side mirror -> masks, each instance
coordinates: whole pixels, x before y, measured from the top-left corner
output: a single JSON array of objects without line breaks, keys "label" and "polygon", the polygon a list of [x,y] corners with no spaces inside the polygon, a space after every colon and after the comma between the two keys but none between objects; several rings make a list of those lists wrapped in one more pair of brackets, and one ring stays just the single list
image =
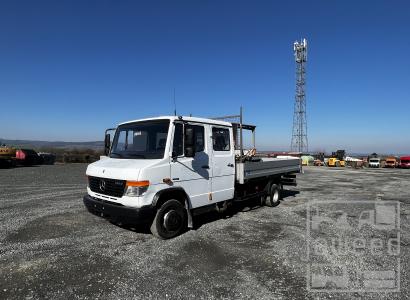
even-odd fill
[{"label": "side mirror", "polygon": [[192,127],[186,126],[185,129],[184,151],[185,157],[194,157],[195,155],[195,135],[194,130]]},{"label": "side mirror", "polygon": [[111,142],[110,134],[106,134],[105,136],[104,147],[104,154],[107,156],[108,155],[110,150]]}]

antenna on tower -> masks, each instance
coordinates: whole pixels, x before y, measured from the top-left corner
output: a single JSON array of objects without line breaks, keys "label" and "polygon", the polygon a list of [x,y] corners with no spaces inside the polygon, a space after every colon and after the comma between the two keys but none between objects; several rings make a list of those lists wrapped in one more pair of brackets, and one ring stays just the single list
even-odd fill
[{"label": "antenna on tower", "polygon": [[173,98],[174,106],[174,116],[178,115],[177,114],[176,107],[175,92],[175,87],[174,90]]},{"label": "antenna on tower", "polygon": [[309,152],[308,151],[307,124],[306,113],[306,97],[305,93],[306,75],[307,49],[307,41],[308,40],[304,39],[300,41],[295,41],[293,46],[295,58],[296,66],[296,90],[294,108],[293,125],[291,147],[291,151],[295,151],[305,153]]}]

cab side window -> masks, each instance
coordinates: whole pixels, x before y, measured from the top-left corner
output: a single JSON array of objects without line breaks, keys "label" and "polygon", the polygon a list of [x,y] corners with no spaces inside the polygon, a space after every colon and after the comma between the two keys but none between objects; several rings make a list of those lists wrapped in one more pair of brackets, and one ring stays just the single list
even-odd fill
[{"label": "cab side window", "polygon": [[216,151],[230,151],[230,138],[229,129],[213,127],[212,130],[213,150]]},{"label": "cab side window", "polygon": [[185,128],[193,128],[194,132],[195,146],[195,152],[200,152],[204,151],[205,145],[205,139],[204,130],[204,126],[198,125],[192,125],[188,124],[190,125],[185,125]]},{"label": "cab side window", "polygon": [[[181,123],[176,123],[175,126],[173,146],[173,155],[180,156],[182,156],[184,152],[184,125]],[[195,142],[195,148],[196,152],[200,152],[204,151],[205,147],[205,141],[204,126],[196,125],[185,125],[185,128],[193,128],[194,130]]]},{"label": "cab side window", "polygon": [[196,152],[200,152],[204,151],[205,138],[204,137],[204,127],[202,126],[198,126],[194,125],[196,126],[191,126],[194,128],[195,136],[195,146]]}]

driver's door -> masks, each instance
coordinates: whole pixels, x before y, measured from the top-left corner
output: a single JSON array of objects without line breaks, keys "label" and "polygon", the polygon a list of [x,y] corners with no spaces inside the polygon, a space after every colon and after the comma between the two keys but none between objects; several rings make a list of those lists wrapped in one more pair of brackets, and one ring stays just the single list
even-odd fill
[{"label": "driver's door", "polygon": [[[207,136],[209,136],[209,125],[185,124],[178,122],[174,124],[173,145],[173,157],[177,157],[171,160],[171,178],[173,185],[182,187],[188,195],[191,202],[192,208],[194,208],[210,204],[211,183],[210,170],[211,165],[209,153],[210,149],[207,143]],[[195,146],[196,150],[195,157],[184,157],[184,131],[187,126],[193,127],[195,134]]]}]

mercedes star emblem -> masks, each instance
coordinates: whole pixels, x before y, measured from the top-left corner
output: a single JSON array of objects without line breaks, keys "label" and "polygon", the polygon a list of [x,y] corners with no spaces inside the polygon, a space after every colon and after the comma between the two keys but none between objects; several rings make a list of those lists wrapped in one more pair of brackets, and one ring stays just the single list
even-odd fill
[{"label": "mercedes star emblem", "polygon": [[105,190],[106,186],[106,182],[104,180],[100,180],[99,188],[103,193]]}]

